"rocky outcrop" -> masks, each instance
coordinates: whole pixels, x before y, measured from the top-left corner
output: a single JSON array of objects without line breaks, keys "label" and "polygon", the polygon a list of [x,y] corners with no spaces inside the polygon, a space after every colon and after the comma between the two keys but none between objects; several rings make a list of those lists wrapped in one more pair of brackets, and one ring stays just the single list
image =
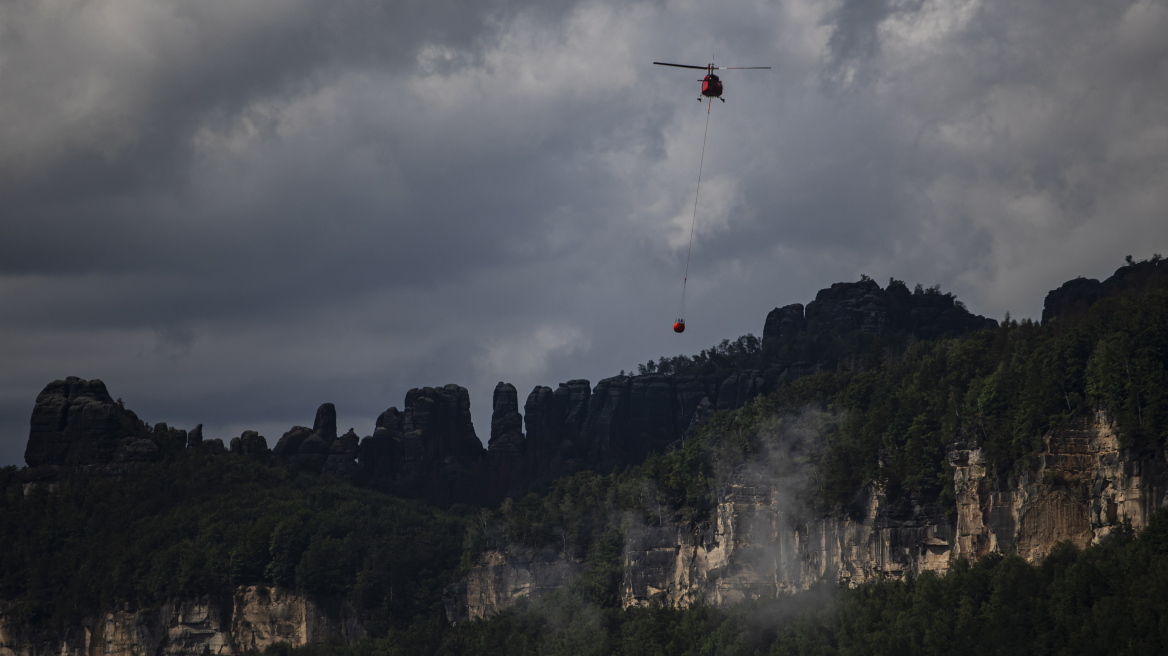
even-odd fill
[{"label": "rocky outcrop", "polygon": [[483,452],[483,446],[477,436],[471,419],[469,394],[466,388],[452,384],[439,388],[428,387],[410,390],[406,395],[404,412],[400,416],[401,424],[397,431],[402,437],[402,468],[407,471],[428,469],[441,464],[478,462]]},{"label": "rocky outcrop", "polygon": [[[380,417],[373,435],[363,438],[360,442],[358,449],[360,473],[363,478],[368,481],[380,481],[391,480],[399,468],[401,443],[400,436],[392,434],[389,428],[381,424]],[[396,408],[392,408],[393,412],[397,412]]]},{"label": "rocky outcrop", "polygon": [[[955,531],[942,508],[922,508],[907,517],[895,517],[885,506],[880,491],[870,489],[862,517],[809,518],[792,505],[787,486],[757,472],[742,467],[722,488],[711,519],[695,525],[669,522],[656,526],[634,525],[627,527],[620,594],[624,607],[652,604],[683,608],[697,603],[727,604],[805,590],[825,579],[854,585],[879,577],[901,578],[927,571],[942,571],[947,568]],[[450,621],[494,615],[529,595],[547,593],[555,589],[554,580],[581,570],[581,564],[545,554],[539,559],[500,552],[487,552],[465,579],[448,590],[447,610]]]},{"label": "rocky outcrop", "polygon": [[[1058,542],[1069,541],[1080,547],[1101,542],[1125,523],[1139,531],[1168,500],[1168,453],[1146,453],[1123,448],[1106,416],[1102,413],[1048,433],[1044,448],[1029,466],[1003,473],[992,472],[978,449],[958,444],[950,450],[957,512],[939,506],[891,508],[878,488],[868,488],[862,509],[853,516],[823,517],[806,514],[799,501],[800,482],[792,485],[793,470],[739,467],[720,489],[711,519],[695,524],[626,525],[621,593],[624,606],[654,603],[680,607],[702,602],[721,604],[803,590],[824,579],[853,585],[879,577],[899,578],[927,571],[945,571],[956,558],[976,559],[990,553],[1017,554],[1032,562],[1040,561]],[[540,578],[528,561],[503,552],[488,552],[460,586],[465,586],[464,608],[448,602],[450,618],[490,616],[531,593],[528,586],[511,581],[538,581],[545,594],[553,577]],[[538,567],[551,572],[551,557],[545,554]],[[561,559],[561,572],[580,565]]]},{"label": "rocky outcrop", "polygon": [[768,315],[763,333],[763,347],[771,349],[801,333],[843,335],[856,331],[877,335],[907,335],[920,339],[933,339],[945,336],[957,336],[997,325],[996,321],[970,313],[952,294],[942,293],[934,287],[926,290],[919,287],[911,293],[902,281],[892,280],[886,289],[867,277],[857,282],[835,284],[818,292],[815,299],[804,308],[799,303],[777,308]]},{"label": "rocky outcrop", "polygon": [[334,475],[343,479],[350,480],[356,479],[360,470],[358,463],[360,448],[360,439],[352,427],[346,433],[333,440],[323,469],[324,473]]},{"label": "rocky outcrop", "polygon": [[518,409],[518,396],[515,387],[509,383],[499,382],[494,391],[492,405],[491,435],[488,444],[488,450],[494,453],[504,453],[513,458],[519,458],[524,452],[523,418]]},{"label": "rocky outcrop", "polygon": [[1147,453],[1123,448],[1113,427],[1102,412],[1094,417],[1077,421],[1046,436],[1044,449],[1034,458],[1034,466],[998,475],[988,466],[980,449],[957,446],[948,454],[954,470],[954,485],[957,498],[956,540],[953,555],[975,559],[991,552],[1016,553],[1032,561],[1043,558],[1054,544],[1066,540],[1081,548],[1102,541],[1117,527],[1129,522],[1137,530],[1144,527],[1153,511],[1165,506],[1168,490],[1168,466],[1165,452]]},{"label": "rocky outcrop", "polygon": [[1045,298],[1041,321],[1045,323],[1061,316],[1069,316],[1083,314],[1098,299],[1101,285],[1099,280],[1080,277],[1065,283],[1058,288],[1049,292]]},{"label": "rocky outcrop", "polygon": [[664,451],[668,446],[681,442],[702,398],[717,398],[718,391],[713,379],[707,377],[652,374],[640,376],[619,376],[602,380],[597,385],[591,396],[580,439],[587,449],[587,462],[593,466],[608,466],[641,463],[649,453]]},{"label": "rocky outcrop", "polygon": [[152,460],[158,451],[151,439],[152,432],[134,414],[112,399],[102,381],[70,377],[49,383],[37,397],[30,423],[30,431],[24,459],[32,468],[56,466],[98,468],[112,464]]},{"label": "rocky outcrop", "polygon": [[740,472],[723,488],[712,520],[696,526],[670,524],[656,527],[635,527],[628,533],[624,557],[623,604],[627,606],[655,603],[681,608],[698,602],[725,604],[801,591],[824,579],[857,585],[879,576],[897,578],[946,568],[953,529],[940,508],[919,509],[908,518],[895,518],[884,505],[880,491],[869,489],[863,517],[807,518],[792,509],[780,485]]},{"label": "rocky outcrop", "polygon": [[1069,281],[1047,294],[1042,315],[1042,323],[1061,318],[1066,319],[1080,316],[1099,300],[1133,289],[1140,288],[1152,284],[1162,285],[1168,274],[1168,261],[1157,254],[1152,259],[1139,262],[1129,260],[1129,264],[1116,270],[1113,275],[1102,282],[1097,280],[1080,277]]},{"label": "rocky outcrop", "polygon": [[525,464],[526,446],[523,431],[523,417],[519,412],[517,391],[513,385],[501,381],[494,390],[492,406],[491,436],[488,443],[487,459],[485,466],[487,479],[485,493],[493,499],[522,496],[526,491],[527,476]]},{"label": "rocky outcrop", "polygon": [[121,609],[82,621],[78,626],[49,634],[31,635],[10,616],[0,611],[0,656],[37,656],[45,653],[66,656],[176,656],[188,654],[235,654],[250,650],[262,651],[271,644],[284,643],[299,646],[311,643],[351,644],[366,635],[351,604],[340,600],[313,598],[263,586],[239,587],[231,598],[204,597],[169,601],[154,609],[136,611]]},{"label": "rocky outcrop", "polygon": [[324,403],[319,406],[314,420],[313,433],[317,435],[326,443],[330,444],[337,439],[337,418],[335,406],[331,403]]},{"label": "rocky outcrop", "polygon": [[120,476],[136,470],[144,464],[159,460],[166,452],[182,449],[190,438],[186,431],[171,428],[162,422],[150,428],[120,402],[113,400],[102,381],[71,377],[48,384],[37,397],[30,421],[30,433],[24,457],[30,468],[22,474],[27,485],[54,485],[61,476],[77,470],[99,476]]},{"label": "rocky outcrop", "polygon": [[772,310],[767,316],[763,332],[764,338],[783,340],[788,339],[806,331],[807,327],[804,304],[796,303]]},{"label": "rocky outcrop", "polygon": [[747,370],[732,375],[722,382],[718,390],[715,406],[716,410],[732,410],[740,408],[757,396],[764,394],[767,386],[761,372],[754,370]]},{"label": "rocky outcrop", "polygon": [[188,449],[193,448],[197,448],[202,444],[203,440],[202,430],[203,424],[198,424],[188,433],[186,445]]},{"label": "rocky outcrop", "polygon": [[420,498],[443,507],[456,503],[480,504],[490,500],[496,503],[502,498],[498,492],[487,489],[487,482],[491,478],[486,467],[486,452],[471,422],[469,393],[465,388],[451,384],[438,388],[412,388],[406,395],[404,412],[392,406],[377,418],[374,435],[361,440],[358,451],[360,477],[364,482],[406,496]]},{"label": "rocky outcrop", "polygon": [[232,438],[229,449],[230,452],[254,458],[261,459],[265,458],[270,453],[265,436],[260,435],[255,431],[249,430],[243,432],[240,437]]},{"label": "rocky outcrop", "polygon": [[[391,407],[377,418],[375,434],[362,440],[358,455],[362,480],[400,494],[426,499],[441,505],[464,503],[494,505],[504,498],[522,496],[533,481],[545,481],[585,468],[609,468],[641,463],[649,453],[662,451],[682,442],[700,408],[735,409],[767,389],[759,372],[750,371],[721,380],[708,376],[661,375],[619,376],[602,380],[593,389],[587,380],[571,380],[554,389],[537,385],[527,397],[523,416],[519,414],[517,392],[512,385],[500,382],[494,392],[491,437],[485,451],[470,421],[468,392],[458,385],[410,390],[403,411]],[[274,450],[279,455],[298,446],[296,440],[309,440],[307,428],[291,430]]]},{"label": "rocky outcrop", "polygon": [[115,473],[124,472],[126,464],[157,460],[163,450],[196,449],[209,454],[229,453],[262,461],[270,461],[313,473],[325,473],[445,507],[455,503],[495,505],[505,498],[522,496],[534,484],[587,468],[609,468],[641,463],[648,455],[680,444],[700,420],[718,410],[737,409],[770,387],[758,371],[746,371],[726,377],[671,375],[619,376],[599,381],[594,390],[587,380],[571,380],[554,390],[537,386],[527,398],[524,416],[519,413],[517,392],[511,384],[499,383],[493,399],[492,436],[485,450],[471,422],[469,393],[457,384],[409,390],[402,412],[392,406],[378,417],[373,435],[360,440],[354,429],[338,437],[335,405],[326,402],[317,409],[312,428],[297,425],[286,431],[269,451],[267,439],[251,430],[231,439],[225,450],[222,439],[204,440],[201,424],[189,432],[159,424],[149,430],[131,413],[112,401],[101,381],[59,380],[45,389],[36,406],[28,451],[31,464],[53,462],[32,468],[28,481],[49,480],[80,465],[97,463]]},{"label": "rocky outcrop", "polygon": [[[333,403],[324,403],[317,408],[312,430],[303,426],[295,426],[283,435],[272,450],[273,457],[278,461],[316,474],[324,471],[345,476],[354,476],[357,470],[355,460],[358,446],[352,442],[356,439],[355,433],[345,441],[337,437],[336,410]],[[346,457],[352,463],[351,467],[345,461]]]},{"label": "rocky outcrop", "polygon": [[508,608],[523,599],[537,599],[545,594],[565,587],[580,570],[578,564],[558,557],[554,551],[538,551],[520,548],[506,552],[490,552],[483,557],[467,578],[448,588],[443,595],[448,618],[452,621],[490,617]]},{"label": "rocky outcrop", "polygon": [[[314,473],[323,473],[442,505],[461,503],[494,505],[506,497],[522,496],[531,486],[583,469],[608,469],[638,464],[649,455],[679,445],[716,411],[733,410],[799,376],[836,369],[838,362],[786,361],[780,358],[767,363],[767,371],[751,370],[713,376],[651,374],[605,378],[592,387],[588,380],[570,380],[554,389],[537,385],[528,396],[521,416],[515,387],[501,381],[494,392],[490,441],[485,450],[471,422],[469,393],[457,384],[409,390],[402,410],[392,407],[379,415],[372,435],[360,440],[354,431],[338,436],[336,407],[330,403],[319,405],[311,428],[294,425],[268,450],[268,441],[254,431],[245,431],[225,448],[221,439],[204,440],[201,424],[188,433],[159,424],[152,431],[111,398],[101,382],[72,378],[46,386],[35,407],[26,459],[34,471],[29,480],[52,480],[62,472],[86,466],[117,474],[129,464],[157,460],[173,449],[197,449],[214,455],[225,451]],[[768,347],[804,333],[899,332],[925,337],[959,333],[995,323],[970,314],[949,295],[932,290],[912,292],[894,280],[886,290],[867,278],[855,283],[838,283],[819,292],[814,302],[778,308],[767,317],[763,341]]]},{"label": "rocky outcrop", "polygon": [[577,379],[560,384],[556,390],[538,385],[528,396],[524,406],[524,419],[527,433],[526,440],[527,467],[533,476],[554,477],[564,475],[579,466],[586,449],[581,448],[581,430],[587,416],[591,395],[590,381]]}]

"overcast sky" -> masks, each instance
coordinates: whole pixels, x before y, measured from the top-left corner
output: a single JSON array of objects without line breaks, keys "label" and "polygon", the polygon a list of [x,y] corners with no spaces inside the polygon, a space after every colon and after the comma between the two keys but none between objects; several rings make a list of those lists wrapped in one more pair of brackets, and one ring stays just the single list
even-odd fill
[{"label": "overcast sky", "polygon": [[[522,401],[534,385],[605,377],[663,355],[687,354],[761,328],[771,307],[813,299],[817,289],[863,275],[942,285],[980,315],[1038,317],[1046,291],[1078,275],[1105,278],[1130,254],[1140,259],[1168,250],[1168,1],[786,0],[776,2],[444,0],[9,0],[0,4],[0,465],[22,464],[33,400],[47,382],[70,375],[100,379],[144,419],[189,428],[200,421],[211,439],[257,428],[273,444],[292,424],[311,424],[317,404],[335,402],[341,427],[370,435],[375,417],[414,387],[458,383],[469,388],[480,439],[488,438],[491,391],[499,380],[516,384]],[[712,106],[690,277],[686,334],[673,334],[707,108],[698,102],[700,71],[652,66],[653,60],[703,65],[713,56],[720,66],[773,66],[770,71],[724,71],[726,102]]]}]

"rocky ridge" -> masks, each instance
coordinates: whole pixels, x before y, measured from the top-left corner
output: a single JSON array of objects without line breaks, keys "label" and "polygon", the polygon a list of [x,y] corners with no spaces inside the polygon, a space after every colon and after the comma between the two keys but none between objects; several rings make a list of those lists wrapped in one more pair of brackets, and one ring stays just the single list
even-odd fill
[{"label": "rocky ridge", "polygon": [[899,334],[918,339],[933,339],[945,336],[955,336],[998,325],[995,320],[971,314],[952,294],[942,293],[935,287],[924,289],[919,285],[912,293],[902,281],[891,280],[885,289],[869,278],[865,277],[855,283],[837,283],[818,292],[815,299],[805,307],[801,304],[792,304],[773,310],[767,317],[763,333],[764,348],[804,333],[844,335],[856,331],[878,336]]},{"label": "rocky ridge", "polygon": [[[607,469],[640,463],[649,454],[680,444],[696,425],[717,410],[735,410],[790,378],[839,367],[837,361],[778,361],[763,370],[748,370],[719,375],[622,375],[600,380],[594,387],[586,380],[569,380],[554,389],[538,385],[528,394],[520,415],[515,387],[501,382],[494,393],[490,440],[485,449],[471,422],[469,393],[459,385],[411,389],[401,410],[392,406],[378,417],[372,434],[361,439],[353,430],[338,436],[335,405],[326,402],[318,408],[312,427],[294,426],[269,447],[268,439],[252,430],[227,440],[203,438],[201,425],[189,431],[171,429],[163,423],[151,428],[111,398],[102,381],[73,378],[50,383],[36,399],[26,454],[29,483],[51,482],[64,473],[79,470],[101,475],[119,475],[180,449],[199,449],[211,453],[227,452],[318,473],[326,473],[405,496],[422,498],[441,506],[462,503],[495,505],[507,496],[521,496],[535,481],[545,481],[584,469]],[[763,333],[764,348],[804,335],[829,335],[858,330],[876,335],[907,334],[923,338],[964,333],[997,323],[969,313],[949,295],[933,291],[912,293],[896,280],[886,290],[867,278],[854,283],[838,283],[823,291],[804,309],[799,303],[775,310],[768,316]]]}]

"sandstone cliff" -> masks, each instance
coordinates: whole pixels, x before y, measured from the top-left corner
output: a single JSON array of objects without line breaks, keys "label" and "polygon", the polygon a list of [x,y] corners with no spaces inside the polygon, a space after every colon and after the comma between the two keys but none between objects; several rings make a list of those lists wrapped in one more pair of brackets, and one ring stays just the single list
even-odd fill
[{"label": "sandstone cliff", "polygon": [[315,599],[263,586],[247,586],[237,590],[231,599],[220,599],[204,597],[171,601],[157,608],[137,610],[121,609],[84,620],[80,625],[49,635],[31,635],[7,613],[0,610],[0,656],[152,656],[196,654],[234,654],[253,649],[261,651],[269,645],[280,642],[298,646],[310,643],[335,642],[351,644],[365,635],[350,605],[336,600]]},{"label": "sandstone cliff", "polygon": [[[788,474],[745,467],[737,469],[720,489],[712,518],[699,524],[626,525],[621,602],[626,606],[656,603],[683,608],[699,601],[720,604],[804,590],[823,579],[857,585],[878,576],[897,578],[926,571],[945,571],[957,557],[975,559],[992,552],[1020,555],[1030,561],[1040,561],[1056,543],[1067,540],[1080,547],[1099,542],[1125,523],[1138,530],[1168,500],[1168,461],[1164,452],[1142,453],[1122,448],[1109,420],[1101,413],[1046,434],[1045,447],[1033,460],[1009,472],[994,473],[984,463],[979,450],[955,444],[948,455],[953,468],[956,510],[939,506],[898,509],[888,508],[879,489],[867,489],[864,507],[857,517],[809,517],[793,496]],[[563,585],[564,575],[580,566],[550,554],[488,552],[464,581],[448,590],[448,616],[453,620],[490,616],[524,598],[536,596]]]},{"label": "sandstone cliff", "polygon": [[1067,540],[1080,547],[1099,542],[1127,521],[1135,530],[1144,527],[1152,513],[1165,505],[1168,488],[1168,469],[1165,452],[1146,453],[1122,447],[1113,427],[1102,412],[1046,436],[1045,447],[1028,466],[998,476],[987,467],[979,449],[956,447],[949,453],[957,496],[956,539],[951,550],[954,557],[976,558],[991,552],[1016,553],[1031,561],[1043,558],[1056,543]]}]

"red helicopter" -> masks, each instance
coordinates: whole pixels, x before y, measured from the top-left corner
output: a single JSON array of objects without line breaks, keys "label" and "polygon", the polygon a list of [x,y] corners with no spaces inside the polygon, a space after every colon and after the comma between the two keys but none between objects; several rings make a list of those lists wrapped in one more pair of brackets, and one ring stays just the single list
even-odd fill
[{"label": "red helicopter", "polygon": [[[725,102],[721,95],[723,91],[723,85],[720,79],[713,71],[718,70],[770,69],[772,67],[718,67],[712,62],[706,66],[685,65],[662,62],[652,62],[657,65],[706,70],[706,74],[702,81],[702,95],[697,98],[700,103],[704,98],[711,98],[711,103],[707,108],[706,131],[703,135],[702,156],[699,165],[698,190],[700,194],[701,167],[704,162],[705,142],[708,133],[709,115],[712,105],[712,99],[717,98]],[[687,251],[686,266],[681,299],[676,320],[673,325],[673,332],[682,333],[685,329],[684,311],[685,305],[685,290],[688,280],[688,273],[693,240],[693,228],[696,223],[697,207],[697,194],[695,192],[694,215],[690,233],[690,245]]]},{"label": "red helicopter", "polygon": [[702,89],[698,101],[702,101],[704,97],[713,98],[717,98],[725,102],[725,99],[720,97],[723,91],[723,85],[718,75],[714,74],[714,70],[736,70],[759,69],[769,69],[772,67],[718,67],[713,63],[703,66],[684,65],[661,62],[653,62],[653,64],[658,65],[704,70],[708,71],[702,81]]}]

